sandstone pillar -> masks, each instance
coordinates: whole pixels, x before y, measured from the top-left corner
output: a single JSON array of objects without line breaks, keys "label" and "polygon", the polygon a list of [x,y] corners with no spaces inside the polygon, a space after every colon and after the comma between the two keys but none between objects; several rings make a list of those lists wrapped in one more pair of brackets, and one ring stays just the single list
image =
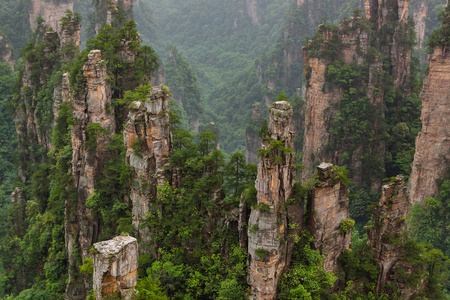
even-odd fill
[{"label": "sandstone pillar", "polygon": [[138,244],[135,238],[128,236],[117,236],[111,240],[95,243],[94,246],[93,264],[94,262],[93,285],[97,300],[101,300],[106,296],[114,297],[114,299],[131,299],[137,282],[138,254]]},{"label": "sandstone pillar", "polygon": [[409,210],[409,204],[407,198],[407,190],[403,180],[403,176],[399,175],[387,185],[383,186],[382,191],[382,196],[379,204],[375,209],[372,227],[368,229],[368,237],[375,259],[379,262],[380,273],[377,285],[377,292],[381,292],[388,279],[388,275],[396,262],[402,256],[401,242],[406,229],[406,217]]},{"label": "sandstone pillar", "polygon": [[257,192],[257,206],[252,209],[249,222],[248,257],[248,283],[251,287],[254,300],[275,299],[278,281],[285,267],[288,263],[287,246],[287,229],[288,221],[285,203],[290,199],[295,179],[295,170],[293,166],[293,139],[290,125],[293,112],[289,104],[284,101],[274,102],[270,112],[270,119],[267,132],[265,132],[261,146],[262,150],[258,165],[258,172],[255,184]]},{"label": "sandstone pillar", "polygon": [[347,187],[339,178],[337,172],[331,163],[321,163],[318,167],[318,177],[321,183],[317,184],[313,190],[309,211],[312,213],[309,222],[309,228],[314,238],[314,248],[326,257],[323,266],[326,271],[331,272],[335,271],[338,266],[338,259],[341,253],[349,249],[350,247],[351,228],[346,227],[345,220],[349,220],[349,200],[347,194]]}]

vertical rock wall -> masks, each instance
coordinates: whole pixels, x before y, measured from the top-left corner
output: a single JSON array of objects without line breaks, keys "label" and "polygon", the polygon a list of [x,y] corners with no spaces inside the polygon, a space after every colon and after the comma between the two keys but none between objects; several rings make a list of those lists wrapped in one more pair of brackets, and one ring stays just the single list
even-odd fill
[{"label": "vertical rock wall", "polygon": [[408,182],[409,196],[410,201],[416,203],[424,203],[427,197],[436,197],[438,194],[438,185],[437,180],[443,178],[447,173],[449,169],[450,151],[450,131],[449,127],[450,121],[450,57],[448,51],[444,47],[438,46],[429,57],[429,70],[423,81],[423,88],[420,95],[423,105],[421,117],[422,125],[422,130],[419,134],[416,140],[416,148],[410,178]]},{"label": "vertical rock wall", "polygon": [[36,30],[37,26],[36,20],[38,16],[42,16],[48,26],[52,28],[59,33],[61,29],[60,22],[61,18],[64,16],[67,10],[73,11],[73,0],[62,1],[54,0],[31,0],[29,11],[29,18],[30,26],[32,31]]},{"label": "vertical rock wall", "polygon": [[[289,200],[291,196],[295,178],[295,170],[293,166],[293,153],[285,149],[293,149],[293,139],[290,125],[293,112],[289,104],[283,101],[273,103],[271,110],[267,136],[262,142],[261,148],[266,152],[259,158],[257,178],[255,184],[257,192],[257,206],[252,209],[249,222],[248,255],[248,283],[251,287],[254,299],[275,299],[278,281],[284,269],[288,264],[287,247],[286,241],[288,240],[287,231],[288,220],[285,202]],[[273,146],[278,142],[279,147]]]},{"label": "vertical rock wall", "polygon": [[[305,132],[303,148],[303,164],[305,168],[302,173],[302,181],[304,182],[310,179],[315,172],[315,166],[322,161],[330,161],[343,166],[340,155],[347,149],[338,149],[326,150],[327,145],[332,145],[332,136],[329,131],[332,122],[339,112],[336,108],[339,103],[343,93],[342,89],[329,83],[326,77],[327,68],[330,61],[318,55],[311,55],[309,50],[305,49],[303,53],[305,69],[304,71],[307,78],[305,122]],[[361,24],[366,24],[362,17],[352,17],[349,23],[343,23],[335,30],[324,29],[319,27],[323,40],[322,45],[318,52],[327,50],[328,44],[337,39],[341,42],[340,48],[341,54],[339,58],[347,64],[356,64],[362,66],[366,64],[364,56],[370,48],[370,35]],[[376,105],[382,102],[382,92],[373,88],[378,85],[380,79],[375,74],[381,70],[381,63],[377,57],[375,61],[370,64],[368,82],[363,83],[371,102]],[[360,184],[362,180],[362,167],[360,159],[362,149],[359,149],[351,159],[354,170],[353,178],[356,183]],[[371,145],[371,152],[376,153],[384,150],[384,143],[378,142]],[[374,128],[380,125],[373,124]]]},{"label": "vertical rock wall", "polygon": [[[111,106],[111,90],[107,78],[107,70],[102,60],[100,50],[92,50],[83,68],[87,83],[85,93],[72,97],[74,122],[71,133],[73,150],[72,163],[72,173],[74,177],[74,184],[77,190],[77,199],[72,203],[69,199],[66,203],[66,222],[65,226],[66,234],[66,245],[69,255],[69,265],[75,264],[78,259],[87,257],[93,242],[97,239],[98,223],[90,210],[85,205],[88,198],[93,195],[97,176],[101,173],[108,143],[115,130],[115,119],[113,110]],[[79,289],[74,287],[73,279],[70,273],[69,282],[66,292],[67,298],[82,298],[85,290],[81,289],[79,294],[75,294]],[[80,246],[80,254],[74,250]],[[84,286],[88,288],[88,281]]]},{"label": "vertical rock wall", "polygon": [[401,241],[406,230],[406,217],[409,210],[409,203],[407,199],[407,189],[403,181],[403,176],[399,175],[395,180],[382,187],[382,196],[379,204],[375,209],[373,220],[373,226],[368,229],[368,237],[372,252],[379,264],[380,270],[377,286],[377,292],[381,292],[388,280],[390,272],[402,254]]},{"label": "vertical rock wall", "polygon": [[94,265],[93,282],[93,288],[95,292],[97,300],[101,300],[104,297],[114,297],[114,299],[131,299],[137,282],[138,254],[138,244],[135,238],[128,236],[118,236],[113,239],[93,244],[94,250],[93,261]]},{"label": "vertical rock wall", "polygon": [[327,272],[333,272],[337,270],[338,264],[338,259],[341,253],[349,249],[350,245],[351,229],[342,230],[341,225],[342,220],[349,219],[349,200],[347,194],[347,188],[345,184],[341,182],[332,164],[326,163],[321,163],[318,167],[318,179],[322,182],[313,188],[312,198],[308,208],[311,213],[308,226],[314,238],[314,245],[315,249],[325,256],[323,267]]},{"label": "vertical rock wall", "polygon": [[[132,202],[133,224],[138,233],[141,240],[145,244],[149,242],[150,236],[149,231],[139,227],[141,223],[146,217],[146,213],[151,210],[151,203],[155,201],[157,196],[157,186],[162,186],[165,180],[169,178],[165,166],[168,160],[172,145],[171,140],[169,109],[169,96],[168,92],[158,87],[152,89],[151,93],[148,98],[142,101],[136,101],[131,104],[127,122],[124,131],[124,143],[127,148],[126,159],[127,163],[132,167],[134,184],[132,186],[130,197]],[[141,244],[143,252],[147,250],[144,245]]]}]

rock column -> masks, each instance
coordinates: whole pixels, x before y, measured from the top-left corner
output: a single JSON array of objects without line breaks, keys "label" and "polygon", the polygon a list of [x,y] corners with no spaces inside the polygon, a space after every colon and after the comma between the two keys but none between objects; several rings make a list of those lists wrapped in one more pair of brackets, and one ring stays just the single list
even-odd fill
[{"label": "rock column", "polygon": [[[127,148],[126,159],[127,163],[132,167],[133,173],[134,183],[131,190],[130,197],[132,202],[133,224],[138,233],[142,242],[148,243],[150,238],[149,231],[140,227],[142,220],[146,219],[146,213],[151,210],[151,203],[155,201],[157,196],[157,186],[163,186],[164,180],[169,178],[165,166],[168,162],[169,155],[172,146],[170,126],[169,107],[169,96],[168,92],[158,87],[152,89],[150,95],[142,101],[136,101],[131,104],[127,122],[124,131],[124,143]],[[146,251],[145,246],[141,245],[142,251]]]},{"label": "rock column", "polygon": [[375,259],[379,262],[380,272],[377,285],[377,292],[381,292],[384,286],[388,280],[388,276],[394,266],[402,254],[401,242],[404,234],[407,228],[406,223],[406,217],[409,210],[409,204],[407,200],[407,190],[403,180],[403,176],[399,175],[387,185],[383,186],[382,191],[382,196],[379,204],[375,209],[373,220],[374,224],[368,230],[368,237]]},{"label": "rock column", "polygon": [[423,204],[428,197],[434,197],[438,196],[439,189],[437,181],[447,175],[449,169],[450,153],[450,59],[448,51],[444,47],[438,46],[429,57],[429,69],[428,73],[424,79],[424,83],[422,91],[420,95],[423,105],[421,116],[422,125],[422,129],[416,140],[416,149],[412,166],[412,170],[408,184],[409,198],[411,202]]},{"label": "rock column", "polygon": [[286,101],[274,102],[270,112],[270,121],[261,146],[262,150],[258,165],[258,172],[255,184],[257,192],[257,206],[252,209],[249,222],[248,257],[248,282],[252,290],[253,299],[264,300],[275,299],[278,281],[288,263],[287,248],[287,230],[288,220],[285,203],[291,198],[295,177],[295,170],[293,166],[293,139],[290,126],[293,110]]},{"label": "rock column", "polygon": [[341,253],[349,249],[350,247],[351,228],[345,228],[345,223],[344,226],[342,221],[349,220],[349,200],[347,194],[347,187],[339,178],[336,170],[331,163],[321,163],[318,167],[318,178],[321,182],[316,185],[313,191],[309,209],[311,213],[308,226],[314,238],[314,248],[326,257],[323,264],[324,269],[329,272],[335,272],[338,266],[338,259]]},{"label": "rock column", "polygon": [[[66,245],[69,255],[69,263],[72,267],[79,260],[87,257],[93,242],[97,239],[98,223],[90,209],[86,208],[86,200],[93,195],[97,176],[101,174],[108,144],[115,131],[115,121],[114,112],[111,106],[111,90],[107,80],[107,70],[104,64],[99,50],[92,50],[83,68],[86,79],[86,91],[72,98],[74,122],[71,133],[73,153],[72,158],[72,172],[77,193],[77,198],[72,202],[69,198],[66,202],[66,222],[65,226],[66,236]],[[72,280],[80,275],[70,273],[66,294],[67,298],[82,298],[85,290],[89,285],[89,280],[85,281],[84,288],[75,288]],[[81,253],[75,251],[79,246]],[[72,294],[79,290],[80,294]]]},{"label": "rock column", "polygon": [[138,256],[138,244],[135,238],[128,236],[118,236],[111,240],[101,242],[94,244],[94,250],[93,261],[94,265],[93,282],[93,288],[95,292],[97,300],[101,300],[104,297],[114,297],[114,299],[132,299],[137,280]]}]

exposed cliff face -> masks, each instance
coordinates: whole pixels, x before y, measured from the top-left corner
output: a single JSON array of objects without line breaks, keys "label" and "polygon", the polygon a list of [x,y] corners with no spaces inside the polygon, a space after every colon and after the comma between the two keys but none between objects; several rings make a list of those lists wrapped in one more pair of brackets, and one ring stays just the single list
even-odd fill
[{"label": "exposed cliff face", "polygon": [[7,39],[6,35],[0,33],[0,61],[2,62],[6,62],[10,64],[12,69],[14,69],[15,60],[13,59],[12,54],[12,46],[10,42]]},{"label": "exposed cliff face", "polygon": [[124,131],[124,143],[127,148],[126,157],[127,164],[132,167],[134,184],[132,185],[130,197],[132,202],[133,224],[143,244],[141,250],[146,251],[145,244],[149,242],[150,236],[149,232],[140,227],[142,220],[146,219],[146,213],[152,209],[152,204],[157,198],[157,186],[162,186],[165,180],[170,178],[167,170],[165,166],[168,162],[169,155],[172,146],[171,142],[171,138],[169,110],[169,93],[159,88],[153,88],[148,98],[141,102],[136,101],[131,104],[127,122]]},{"label": "exposed cliff face", "polygon": [[438,194],[438,185],[436,181],[442,178],[447,174],[449,167],[448,161],[450,160],[450,133],[448,127],[450,123],[450,92],[448,88],[448,83],[450,79],[450,58],[447,50],[442,47],[438,46],[429,57],[429,71],[424,80],[423,89],[420,96],[422,100],[423,105],[421,117],[422,125],[422,130],[419,134],[416,141],[416,148],[412,170],[408,184],[409,194],[410,201],[416,203],[424,203],[427,197],[436,197]]},{"label": "exposed cliff face", "polygon": [[35,31],[37,27],[36,19],[40,16],[44,19],[46,24],[58,33],[61,29],[60,23],[61,19],[65,14],[67,10],[73,11],[73,0],[62,1],[52,0],[32,0],[29,9],[29,19],[31,30]]},{"label": "exposed cliff face", "polygon": [[248,163],[257,164],[258,160],[257,150],[259,149],[261,143],[261,139],[258,135],[258,132],[263,122],[263,118],[261,116],[261,111],[259,103],[255,103],[253,106],[252,115],[248,125],[246,129],[246,162]]},{"label": "exposed cliff face", "polygon": [[119,27],[116,25],[123,25],[123,23],[129,21],[133,19],[133,0],[97,0],[95,6],[96,4],[96,15],[95,22],[93,25],[94,32],[89,33],[93,36],[98,34],[101,27],[107,24],[113,27]]},{"label": "exposed cliff face", "polygon": [[[385,118],[399,119],[399,108],[407,100],[398,100],[398,103],[385,103],[386,91],[392,88],[404,99],[411,93],[411,42],[413,34],[408,21],[408,8],[409,0],[386,1],[366,0],[364,4],[366,11],[366,16],[371,22],[364,18],[353,15],[349,21],[343,21],[338,28],[319,26],[319,37],[312,41],[305,47],[303,53],[305,64],[304,72],[307,78],[306,89],[306,107],[305,138],[303,148],[303,164],[305,168],[302,174],[302,180],[306,180],[314,174],[314,166],[321,161],[326,161],[341,165],[346,165],[350,168],[352,180],[360,186],[364,184],[374,190],[379,190],[385,171],[385,155],[390,146],[386,140]],[[365,111],[366,117],[353,123],[349,131],[341,130],[343,125],[337,117],[346,118],[343,114],[351,108],[347,102],[349,98],[360,102],[367,99],[371,108]],[[331,72],[344,64],[355,70],[360,70],[360,75],[350,81],[344,78],[339,82],[335,80],[344,69],[335,73]],[[366,136],[355,140],[358,132],[351,133],[352,129],[368,121],[370,129],[365,128]],[[356,87],[350,82],[360,82]],[[386,78],[389,78],[389,87],[387,83]],[[358,91],[363,91],[357,97]],[[352,76],[349,71],[347,76]]]},{"label": "exposed cliff face", "polygon": [[404,234],[407,228],[406,223],[406,217],[409,210],[409,203],[407,199],[407,189],[403,181],[403,176],[399,175],[396,180],[392,181],[387,185],[383,186],[382,191],[382,196],[379,204],[375,209],[373,221],[374,225],[368,231],[368,236],[373,255],[379,264],[380,270],[377,287],[377,293],[382,291],[389,278],[392,273],[392,269],[402,255],[402,249],[401,242],[404,238]]},{"label": "exposed cliff face", "polygon": [[[92,50],[83,68],[87,83],[86,93],[72,98],[74,121],[71,132],[73,153],[72,160],[72,172],[74,179],[74,184],[77,190],[77,199],[72,203],[69,199],[66,203],[66,222],[65,226],[66,236],[66,245],[69,255],[69,264],[74,265],[79,258],[86,258],[89,254],[89,249],[97,238],[98,228],[98,222],[86,204],[87,199],[94,194],[96,179],[101,173],[107,145],[112,135],[115,131],[115,117],[111,105],[111,90],[107,78],[107,70],[102,60],[100,50]],[[86,289],[76,288],[71,275],[66,292],[67,298],[83,298]],[[79,245],[81,251],[78,258],[75,250]],[[87,281],[85,287],[89,286]]]},{"label": "exposed cliff face", "polygon": [[418,43],[417,47],[420,49],[423,45],[425,40],[426,24],[426,19],[428,12],[428,7],[427,3],[423,2],[421,2],[419,6],[413,12],[413,17],[415,25],[415,29],[417,34],[417,43]]},{"label": "exposed cliff face", "polygon": [[[315,167],[320,161],[329,161],[342,165],[349,163],[341,158],[343,152],[348,151],[344,147],[340,148],[327,149],[334,141],[330,131],[331,125],[339,111],[338,107],[344,91],[342,87],[332,84],[327,76],[327,70],[330,60],[322,56],[312,54],[307,45],[303,53],[305,68],[304,72],[307,78],[305,122],[305,134],[303,148],[303,164],[305,168],[302,173],[302,181],[309,180],[314,173]],[[369,50],[370,34],[359,24],[365,24],[363,18],[358,16],[351,19],[349,23],[344,22],[335,30],[319,28],[323,37],[322,48],[317,51],[320,52],[327,49],[331,43],[338,41],[341,52],[339,59],[347,64],[354,64],[362,67],[366,65],[364,56]],[[369,65],[367,78],[362,83],[367,92],[368,100],[375,106],[382,102],[382,93],[374,91],[374,87],[379,85],[380,78],[376,75],[381,69],[381,64],[376,56],[373,62]],[[350,159],[350,165],[354,169],[353,178],[356,183],[361,184],[362,180],[362,163],[359,158],[363,151],[362,147],[357,148]],[[371,145],[366,145],[371,153],[384,152],[384,142],[378,142]],[[380,125],[375,123],[371,126],[376,127]],[[383,113],[379,110],[378,115]],[[314,43],[310,41],[309,46]]]},{"label": "exposed cliff face", "polygon": [[288,220],[285,202],[289,200],[291,196],[295,177],[295,170],[293,166],[293,153],[286,148],[293,149],[293,140],[290,125],[293,112],[288,102],[282,101],[274,103],[271,109],[267,136],[262,142],[261,148],[266,152],[258,161],[258,173],[255,185],[257,192],[257,200],[258,206],[252,209],[249,222],[248,257],[248,282],[252,289],[252,293],[255,299],[275,299],[278,281],[284,269],[288,264],[289,259],[286,253],[288,248],[286,241],[288,241],[287,231]]},{"label": "exposed cliff face", "polygon": [[94,250],[93,261],[94,265],[93,282],[93,288],[96,294],[96,299],[103,299],[103,297],[119,297],[119,299],[131,299],[137,282],[138,254],[138,244],[135,238],[128,236],[118,236],[111,240],[101,242],[94,244]]},{"label": "exposed cliff face", "polygon": [[339,255],[350,248],[351,228],[342,228],[341,221],[349,219],[349,200],[347,194],[347,187],[339,178],[332,164],[326,163],[321,163],[318,167],[318,177],[321,182],[313,190],[311,202],[308,208],[311,213],[308,226],[314,238],[314,248],[326,257],[322,267],[329,272],[337,271]]}]

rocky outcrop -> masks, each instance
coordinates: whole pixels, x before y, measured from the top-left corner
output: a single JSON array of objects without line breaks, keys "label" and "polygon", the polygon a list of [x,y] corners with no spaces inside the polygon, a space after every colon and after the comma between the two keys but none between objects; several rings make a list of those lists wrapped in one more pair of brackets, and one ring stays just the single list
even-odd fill
[{"label": "rocky outcrop", "polygon": [[135,238],[128,236],[118,236],[113,239],[94,244],[93,259],[94,268],[93,279],[93,288],[96,295],[96,299],[100,300],[104,297],[114,297],[114,299],[132,299],[137,280],[138,256],[138,244]]},{"label": "rocky outcrop", "polygon": [[11,68],[14,69],[15,59],[14,61],[13,55],[12,46],[5,35],[0,32],[0,62],[5,62],[9,64],[10,64]]},{"label": "rocky outcrop", "polygon": [[267,132],[265,132],[261,147],[262,151],[258,164],[258,172],[255,184],[257,192],[257,206],[252,209],[249,222],[248,253],[248,276],[247,280],[252,290],[253,299],[275,299],[276,295],[278,280],[289,263],[288,250],[288,214],[285,203],[291,198],[295,177],[295,169],[293,165],[293,139],[290,125],[293,112],[288,102],[280,101],[273,104],[270,113],[270,119]]},{"label": "rocky outcrop", "polygon": [[[303,53],[305,64],[304,72],[306,79],[306,106],[305,135],[303,149],[303,164],[305,168],[302,174],[302,181],[308,180],[314,173],[314,167],[322,160],[349,167],[353,181],[360,186],[364,183],[373,190],[379,190],[385,170],[385,155],[387,147],[384,130],[385,109],[384,96],[385,83],[383,81],[383,73],[392,78],[392,87],[402,97],[407,97],[410,93],[411,42],[413,33],[408,21],[408,11],[409,0],[386,1],[382,0],[365,0],[366,17],[371,21],[354,14],[349,20],[344,20],[337,29],[319,25],[319,38],[309,42]],[[371,136],[358,143],[353,141],[345,143],[345,139],[331,130],[334,121],[340,112],[341,100],[344,93],[348,93],[348,87],[344,90],[339,83],[334,83],[332,78],[327,78],[328,66],[335,62],[342,64],[360,66],[368,76],[356,79],[363,82],[354,88],[363,92],[361,99],[367,97],[373,107],[370,109],[371,113],[365,121],[369,121]],[[381,57],[388,57],[389,65],[383,65]],[[348,139],[356,134],[341,132]],[[329,55],[335,50],[337,54]],[[375,171],[374,165],[379,166]]]},{"label": "rocky outcrop", "polygon": [[98,34],[101,27],[107,24],[113,27],[117,28],[123,25],[124,23],[129,21],[133,19],[133,0],[97,0],[96,3],[95,15],[96,13],[95,22],[93,28],[94,32],[89,33],[94,36]]},{"label": "rocky outcrop", "polygon": [[437,180],[442,179],[447,173],[449,169],[450,151],[450,133],[449,129],[450,119],[450,92],[448,88],[450,80],[450,57],[447,50],[443,47],[437,46],[429,57],[429,70],[423,81],[423,88],[420,96],[423,105],[421,114],[422,130],[419,134],[416,140],[416,148],[410,178],[408,182],[409,198],[411,202],[423,204],[428,197],[436,197],[439,193]]},{"label": "rocky outcrop", "polygon": [[423,2],[421,2],[419,6],[413,11],[413,19],[415,24],[415,28],[417,35],[417,46],[419,49],[423,46],[425,41],[426,25],[426,18],[428,14],[428,8],[429,10],[427,3]]},{"label": "rocky outcrop", "polygon": [[[97,177],[101,174],[103,163],[105,159],[106,151],[110,138],[115,131],[115,119],[114,112],[111,108],[111,89],[107,79],[107,71],[99,50],[92,50],[83,68],[86,79],[86,92],[72,98],[74,122],[71,133],[73,153],[72,158],[72,172],[77,193],[76,201],[66,200],[66,220],[65,227],[66,245],[69,255],[69,264],[74,265],[77,260],[86,258],[93,243],[97,239],[98,223],[90,209],[86,207],[86,200],[93,195]],[[69,277],[69,282],[66,292],[67,298],[83,298],[86,289],[79,289],[74,287],[73,277]],[[78,246],[81,251],[77,254],[75,250]],[[90,286],[86,279],[85,287]],[[78,291],[82,294],[78,295],[73,293]]]},{"label": "rocky outcrop", "polygon": [[168,90],[157,87],[153,87],[148,97],[145,99],[131,103],[127,121],[124,131],[124,142],[127,149],[126,156],[126,163],[132,167],[134,184],[132,186],[130,195],[132,206],[133,224],[142,242],[141,247],[143,251],[147,251],[144,244],[149,243],[150,235],[148,229],[140,228],[142,221],[146,218],[146,214],[152,209],[152,204],[157,198],[157,186],[162,186],[165,180],[170,178],[166,166],[172,146],[171,140],[171,136],[169,110],[169,95]]},{"label": "rocky outcrop", "polygon": [[407,189],[404,183],[403,176],[399,175],[387,185],[383,186],[382,191],[382,196],[379,204],[375,209],[373,219],[373,225],[368,230],[368,237],[372,252],[379,265],[380,271],[377,286],[377,293],[382,291],[390,276],[393,267],[402,255],[402,248],[401,243],[404,238],[404,234],[407,228],[406,223],[406,219],[410,204],[407,199]]},{"label": "rocky outcrop", "polygon": [[[348,150],[343,148],[325,149],[333,144],[332,135],[329,131],[332,123],[338,113],[339,103],[343,94],[343,89],[336,85],[331,84],[326,74],[330,60],[319,55],[312,53],[308,48],[314,42],[310,41],[304,49],[303,55],[305,67],[304,72],[307,79],[305,121],[305,132],[303,148],[303,164],[305,168],[302,173],[302,181],[304,182],[310,179],[315,172],[315,166],[322,161],[329,161],[340,165],[349,164],[342,159],[342,153]],[[322,26],[318,28],[323,39],[322,45],[323,49],[319,49],[316,53],[327,49],[331,43],[339,41],[340,53],[339,59],[347,64],[366,65],[365,55],[370,47],[370,33],[364,29],[365,20],[360,16],[353,16],[349,22],[344,22],[336,29],[326,29]],[[381,64],[377,56],[369,67],[369,76],[363,85],[367,92],[367,96],[372,104],[377,105],[382,102],[382,94],[378,89],[376,93],[374,87],[378,86],[380,78],[376,74],[381,71]],[[362,164],[360,158],[363,150],[360,146],[354,152],[349,161],[354,170],[352,177],[357,184],[362,184]],[[372,145],[366,145],[371,149],[365,150],[371,153],[384,153],[384,143],[378,141]],[[373,128],[380,126],[374,122]],[[373,180],[376,187],[377,180]]]},{"label": "rocky outcrop", "polygon": [[29,17],[30,27],[32,31],[37,30],[37,23],[36,21],[39,15],[44,19],[46,24],[51,28],[57,32],[60,32],[61,28],[60,23],[62,17],[64,17],[67,10],[73,11],[74,4],[73,0],[62,1],[54,0],[31,0],[29,11]]},{"label": "rocky outcrop", "polygon": [[259,149],[261,142],[261,138],[257,135],[263,123],[263,119],[261,115],[260,103],[253,104],[253,105],[252,115],[247,126],[246,131],[246,162],[248,163],[257,164],[258,160],[257,150]]},{"label": "rocky outcrop", "polygon": [[318,252],[325,257],[323,267],[327,272],[333,272],[337,270],[339,255],[350,248],[350,242],[352,221],[349,217],[349,199],[347,193],[347,186],[340,179],[337,171],[332,164],[326,163],[321,163],[318,167],[318,178],[320,182],[314,187],[311,200],[308,206],[308,211],[312,212],[308,223],[308,227],[314,238],[314,247]]}]

